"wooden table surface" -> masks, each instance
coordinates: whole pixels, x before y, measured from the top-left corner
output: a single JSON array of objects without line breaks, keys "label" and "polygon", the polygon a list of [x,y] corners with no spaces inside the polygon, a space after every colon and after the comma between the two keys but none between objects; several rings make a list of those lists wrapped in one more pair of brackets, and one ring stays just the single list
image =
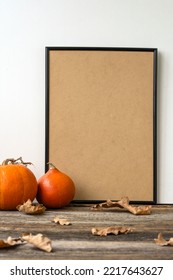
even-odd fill
[{"label": "wooden table surface", "polygon": [[[65,260],[83,260],[88,259],[103,260],[119,260],[138,259],[173,260],[173,246],[160,246],[155,244],[154,239],[157,238],[159,232],[162,232],[165,239],[173,238],[173,205],[167,205],[153,206],[151,215],[146,215],[136,216],[123,209],[106,209],[99,211],[91,210],[91,205],[70,205],[62,209],[54,210],[46,210],[42,215],[27,215],[18,211],[0,211],[0,239],[5,239],[9,236],[16,238],[20,236],[24,233],[30,233],[34,234],[41,233],[51,239],[53,248],[52,252],[48,253],[38,249],[30,244],[26,244],[9,248],[0,249],[0,260],[15,259],[24,260],[31,259],[46,260],[51,259],[56,260],[60,259]],[[101,236],[93,236],[90,230],[94,227],[107,227],[109,226],[125,226],[134,228],[134,232],[128,234]],[[68,219],[72,224],[68,226],[62,226],[51,222],[55,216]]]}]

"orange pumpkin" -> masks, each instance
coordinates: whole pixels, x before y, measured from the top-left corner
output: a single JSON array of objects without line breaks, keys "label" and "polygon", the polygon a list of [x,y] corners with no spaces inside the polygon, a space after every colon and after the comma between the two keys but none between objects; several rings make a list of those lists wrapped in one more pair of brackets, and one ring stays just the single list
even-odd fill
[{"label": "orange pumpkin", "polygon": [[0,210],[15,210],[17,205],[22,204],[28,200],[29,198],[32,202],[36,196],[37,191],[38,187],[36,178],[32,171],[25,166],[32,163],[24,163],[22,159],[23,158],[20,158],[16,160],[12,159],[8,159],[4,161],[0,167]]},{"label": "orange pumpkin", "polygon": [[59,208],[63,207],[67,205],[73,200],[75,193],[75,187],[74,183],[70,177],[57,169],[54,165],[49,163],[51,167],[50,168],[38,181],[38,190],[36,198],[37,198],[38,202],[42,204],[48,208]]}]

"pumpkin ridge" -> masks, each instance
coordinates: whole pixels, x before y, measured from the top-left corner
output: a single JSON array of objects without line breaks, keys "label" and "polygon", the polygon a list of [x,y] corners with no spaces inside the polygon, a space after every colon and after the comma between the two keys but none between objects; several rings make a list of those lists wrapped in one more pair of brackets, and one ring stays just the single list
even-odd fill
[{"label": "pumpkin ridge", "polygon": [[27,201],[24,201],[24,199],[26,191],[25,183],[23,178],[22,174],[21,170],[22,172],[21,167],[25,167],[24,166],[20,166],[19,170],[18,168],[18,173],[21,175],[19,176],[21,180],[23,188],[22,202],[23,203]]}]

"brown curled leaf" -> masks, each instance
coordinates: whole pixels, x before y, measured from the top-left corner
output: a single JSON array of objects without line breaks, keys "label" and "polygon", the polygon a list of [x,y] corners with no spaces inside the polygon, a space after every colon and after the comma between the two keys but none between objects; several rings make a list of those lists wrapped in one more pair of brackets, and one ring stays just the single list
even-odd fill
[{"label": "brown curled leaf", "polygon": [[39,233],[40,234],[33,235],[30,233],[26,234],[23,234],[22,236],[22,240],[26,241],[31,244],[42,250],[47,252],[51,252],[52,250],[52,246],[51,242],[52,243],[50,239],[45,236],[43,236],[43,235]]},{"label": "brown curled leaf", "polygon": [[125,234],[133,232],[133,229],[125,227],[109,226],[111,227],[104,227],[96,228],[92,228],[91,232],[92,232],[93,235],[106,236],[109,234],[119,235],[120,234]]},{"label": "brown curled leaf", "polygon": [[5,240],[0,240],[0,249],[6,248],[8,247],[12,247],[18,245],[20,245],[24,243],[22,239],[20,238],[13,238],[10,236]]},{"label": "brown curled leaf", "polygon": [[143,206],[134,206],[129,204],[129,198],[127,197],[123,197],[122,199],[116,202],[110,201],[112,200],[107,200],[106,202],[94,205],[92,208],[94,210],[100,210],[104,208],[113,208],[117,207],[119,208],[123,208],[127,210],[133,214],[136,215],[147,215],[151,214],[151,210],[152,206],[151,205]]},{"label": "brown curled leaf", "polygon": [[167,241],[163,238],[163,234],[161,232],[160,234],[159,232],[158,237],[159,238],[155,239],[154,240],[157,245],[164,246],[169,246],[167,245],[172,246],[173,246],[173,238],[171,238]]},{"label": "brown curled leaf", "polygon": [[71,223],[66,219],[59,218],[58,216],[55,216],[54,220],[53,218],[53,222],[54,222],[61,225],[71,225]]},{"label": "brown curled leaf", "polygon": [[29,198],[26,202],[21,205],[19,205],[16,207],[18,211],[25,212],[23,213],[33,215],[40,214],[41,214],[45,212],[46,208],[46,207],[41,204],[32,204],[31,200]]},{"label": "brown curled leaf", "polygon": [[124,208],[126,209],[133,214],[138,215],[147,215],[151,213],[151,209],[152,207],[151,205],[143,206],[133,206],[129,204],[129,198],[127,197],[123,197],[119,202],[118,200],[118,204]]}]

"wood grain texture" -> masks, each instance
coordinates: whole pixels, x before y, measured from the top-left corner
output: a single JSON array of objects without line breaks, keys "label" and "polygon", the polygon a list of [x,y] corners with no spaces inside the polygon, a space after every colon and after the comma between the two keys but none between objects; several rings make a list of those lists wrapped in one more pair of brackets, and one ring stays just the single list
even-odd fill
[{"label": "wood grain texture", "polygon": [[[0,249],[0,259],[20,259],[18,260],[27,259],[52,259],[56,260],[60,259],[65,260],[69,259],[71,260],[80,259],[78,260],[93,259],[99,260],[103,259],[107,260],[130,259],[160,259],[164,260],[169,259],[173,260],[173,247],[169,246],[161,247],[155,244],[154,238],[157,238],[159,232],[163,233],[165,240],[173,236],[173,205],[153,206],[151,215],[140,216],[136,216],[122,209],[117,209],[97,211],[91,210],[91,205],[72,205],[58,210],[47,210],[43,215],[29,215],[16,211],[0,211],[0,239],[5,239],[9,236],[15,238],[20,236],[24,233],[30,233],[34,234],[41,233],[45,235],[52,240],[53,251],[49,253],[44,252],[28,244],[23,245],[12,248],[4,249]],[[107,226],[125,226],[134,228],[134,232],[123,235],[93,236],[90,231],[94,227],[104,227]],[[68,226],[62,226],[51,222],[56,215],[62,218],[68,219],[72,224]]]}]

